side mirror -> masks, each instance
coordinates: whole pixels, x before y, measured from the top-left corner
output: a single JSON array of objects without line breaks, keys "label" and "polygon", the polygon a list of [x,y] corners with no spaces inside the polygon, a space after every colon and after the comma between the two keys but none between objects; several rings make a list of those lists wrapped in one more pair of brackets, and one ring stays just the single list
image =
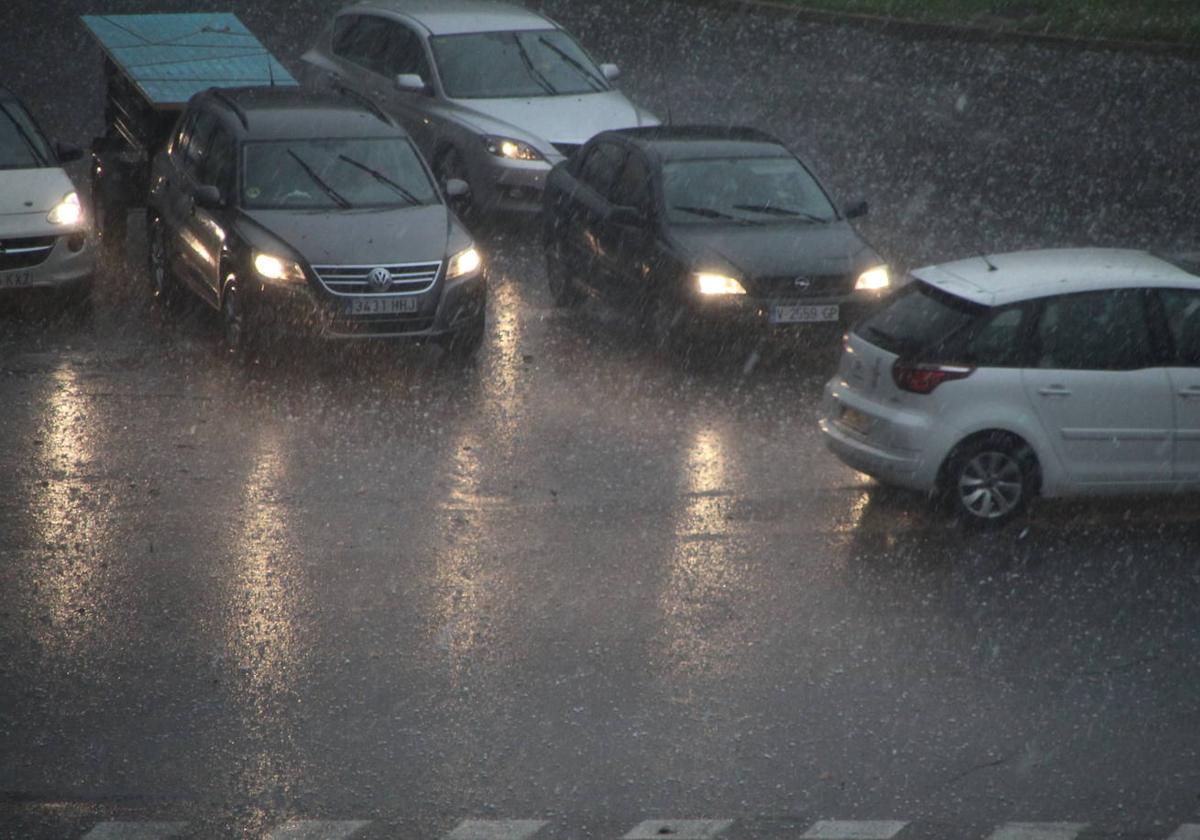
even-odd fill
[{"label": "side mirror", "polygon": [[397,89],[403,92],[416,93],[427,93],[428,87],[422,77],[418,74],[407,73],[403,73],[396,76],[395,84]]},{"label": "side mirror", "polygon": [[844,208],[843,212],[844,218],[851,219],[862,217],[868,214],[869,207],[867,201],[863,199],[858,199],[850,203]]},{"label": "side mirror", "polygon": [[448,198],[466,198],[470,193],[470,188],[468,182],[455,178],[447,179],[444,189]]},{"label": "side mirror", "polygon": [[608,216],[609,223],[629,227],[642,227],[647,225],[648,221],[644,212],[639,208],[632,206],[613,206],[610,210]]},{"label": "side mirror", "polygon": [[76,161],[82,157],[83,153],[82,149],[76,146],[57,143],[55,145],[55,153],[57,158],[60,163],[66,163]]},{"label": "side mirror", "polygon": [[196,205],[205,209],[220,209],[223,205],[222,197],[219,189],[213,185],[200,185],[195,188],[194,197]]},{"label": "side mirror", "polygon": [[613,81],[620,77],[620,69],[616,64],[610,63],[601,63],[599,68],[606,80]]}]

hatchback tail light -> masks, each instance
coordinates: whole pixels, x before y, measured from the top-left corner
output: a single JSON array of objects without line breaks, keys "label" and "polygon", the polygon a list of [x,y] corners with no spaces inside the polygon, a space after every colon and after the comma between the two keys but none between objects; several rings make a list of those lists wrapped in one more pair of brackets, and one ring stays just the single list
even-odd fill
[{"label": "hatchback tail light", "polygon": [[909,362],[899,359],[893,364],[892,371],[893,380],[900,389],[917,394],[929,394],[943,382],[965,378],[975,371],[975,367],[968,366]]}]

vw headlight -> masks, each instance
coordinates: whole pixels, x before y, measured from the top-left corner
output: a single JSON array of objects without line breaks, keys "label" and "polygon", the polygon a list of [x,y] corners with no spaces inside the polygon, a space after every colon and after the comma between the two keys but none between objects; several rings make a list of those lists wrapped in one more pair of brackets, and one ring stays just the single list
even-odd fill
[{"label": "vw headlight", "polygon": [[855,290],[878,291],[888,288],[890,285],[890,277],[888,269],[886,265],[880,265],[864,271],[858,278],[855,285]]},{"label": "vw headlight", "polygon": [[711,273],[697,273],[693,275],[697,289],[701,295],[711,296],[716,295],[743,295],[747,293],[740,281],[732,277]]},{"label": "vw headlight", "polygon": [[286,260],[270,254],[256,251],[254,255],[253,264],[256,271],[263,279],[279,282],[303,282],[305,278],[303,270],[295,261]]},{"label": "vw headlight", "polygon": [[75,225],[82,217],[82,208],[76,192],[70,192],[47,214],[47,221],[57,225]]},{"label": "vw headlight", "polygon": [[477,271],[482,263],[482,258],[478,251],[472,246],[452,256],[449,261],[446,275],[447,279],[454,279]]},{"label": "vw headlight", "polygon": [[487,151],[493,155],[509,160],[538,161],[543,160],[543,155],[527,143],[503,137],[489,136],[484,136],[483,140]]}]

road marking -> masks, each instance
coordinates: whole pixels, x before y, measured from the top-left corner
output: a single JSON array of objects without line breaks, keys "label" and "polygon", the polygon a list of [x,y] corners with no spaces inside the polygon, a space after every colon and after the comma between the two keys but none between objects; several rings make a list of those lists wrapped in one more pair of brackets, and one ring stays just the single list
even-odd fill
[{"label": "road marking", "polygon": [[108,821],[96,825],[84,836],[83,840],[166,840],[182,835],[187,829],[187,822],[142,822]]},{"label": "road marking", "polygon": [[1170,836],[1169,840],[1200,840],[1200,824],[1183,824]]},{"label": "road marking", "polygon": [[293,820],[274,829],[266,836],[265,840],[344,840],[368,825],[368,821]]},{"label": "road marking", "polygon": [[1061,823],[1008,823],[997,828],[990,836],[989,840],[1073,840],[1088,825],[1084,823]]},{"label": "road marking", "polygon": [[624,836],[624,840],[708,840],[718,835],[732,824],[733,820],[648,820],[639,824]]},{"label": "road marking", "polygon": [[528,840],[548,823],[543,820],[482,820],[470,819],[462,821],[448,836],[446,840]]},{"label": "road marking", "polygon": [[817,822],[802,836],[802,840],[889,840],[909,824],[903,821],[837,821],[829,820]]}]

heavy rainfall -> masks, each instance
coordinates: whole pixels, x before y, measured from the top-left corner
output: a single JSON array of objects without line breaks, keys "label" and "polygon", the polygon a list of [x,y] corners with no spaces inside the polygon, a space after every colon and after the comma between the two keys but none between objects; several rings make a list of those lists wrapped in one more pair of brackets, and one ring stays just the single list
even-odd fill
[{"label": "heavy rainfall", "polygon": [[[1142,291],[1158,366],[1137,364],[1090,411],[1137,411],[1147,393],[1141,367],[1180,387],[1170,431],[1080,435],[1083,471],[1146,452],[1168,492],[1077,495],[1056,480],[1050,455],[1004,432],[957,441],[935,478],[1004,462],[982,481],[1001,504],[1009,464],[1024,496],[1001,523],[971,522],[970,503],[868,477],[831,450],[831,430],[854,444],[846,400],[854,353],[883,353],[840,321],[696,329],[677,342],[640,309],[555,285],[553,239],[537,212],[482,211],[483,184],[429,160],[454,222],[417,164],[403,185],[347,150],[314,143],[285,158],[326,175],[295,213],[357,213],[334,242],[362,234],[371,214],[347,206],[368,193],[438,217],[438,249],[433,277],[474,246],[486,295],[483,334],[428,342],[328,338],[312,325],[231,352],[228,316],[191,286],[156,296],[144,193],[128,211],[128,229],[97,242],[90,294],[0,288],[0,838],[445,838],[460,840],[844,838],[1048,840],[1200,837],[1200,530],[1195,489],[1200,367],[1163,360],[1196,347],[1194,305],[1176,320],[1166,291]],[[771,204],[704,205],[685,226],[759,232],[840,226],[848,246],[887,265],[890,283],[870,311],[907,292],[977,320],[989,305],[966,281],[940,286],[921,267],[968,259],[973,283],[1018,271],[1009,253],[1034,249],[1132,249],[1163,255],[1200,253],[1200,68],[1193,54],[868,23],[740,2],[548,0],[535,6],[575,38],[514,41],[530,60],[560,61],[668,126],[639,136],[649,161],[694,126],[716,127],[711,142],[767,143],[726,129],[756,128],[796,155],[827,193],[828,217],[801,220]],[[94,223],[92,142],[112,123],[105,53],[80,16],[230,12],[300,82],[312,81],[304,60],[343,2],[11,0],[3,4],[0,81],[52,142],[84,150],[63,165]],[[896,406],[1001,392],[998,369],[948,356],[882,375]],[[1071,250],[1065,258],[1085,284],[1124,264],[1111,251]],[[383,134],[404,131],[356,95],[325,91]],[[226,113],[233,131],[254,132],[262,100],[250,95]],[[486,135],[479,148],[496,157],[543,158],[517,141]],[[1168,276],[1168,263],[1142,255],[1132,275]],[[738,226],[720,216],[739,206],[762,217]],[[232,203],[198,191],[191,213]],[[1012,299],[1011,312],[1041,312],[1042,298]],[[1057,336],[1048,317],[1019,335]],[[1079,341],[1099,355],[1117,339]]]}]

